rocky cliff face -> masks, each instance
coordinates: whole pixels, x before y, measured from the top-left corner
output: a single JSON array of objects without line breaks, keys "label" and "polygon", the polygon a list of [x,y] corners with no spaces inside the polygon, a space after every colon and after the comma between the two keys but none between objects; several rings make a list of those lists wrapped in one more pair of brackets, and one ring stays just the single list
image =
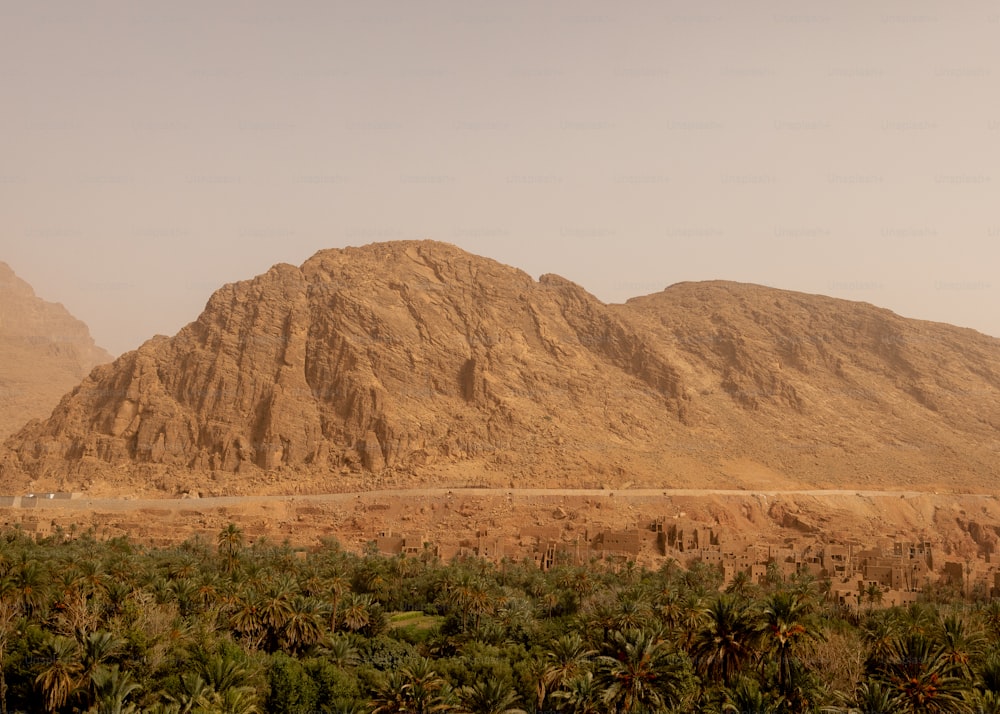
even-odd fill
[{"label": "rocky cliff face", "polygon": [[700,394],[703,410],[742,435],[746,453],[783,471],[808,475],[808,481],[825,484],[937,484],[947,487],[992,489],[1000,470],[1000,340],[950,325],[907,319],[872,305],[735,283],[709,282],[677,284],[658,294],[633,299],[613,309],[643,316],[646,326],[690,368],[688,385]]},{"label": "rocky cliff face", "polygon": [[684,395],[676,376],[632,327],[579,287],[555,277],[536,282],[524,273],[443,244],[416,241],[321,252],[300,267],[280,265],[250,281],[225,286],[213,295],[201,316],[173,338],[156,338],[95,372],[67,398],[49,421],[30,426],[9,442],[17,458],[7,462],[7,473],[58,474],[72,485],[123,466],[164,481],[164,472],[241,473],[255,479],[265,472],[310,473],[328,477],[359,471],[412,473],[435,462],[472,459],[525,461],[542,470],[548,458],[529,457],[533,449],[545,453],[560,445],[553,419],[569,420],[585,432],[583,452],[606,450],[603,431],[608,411],[637,413],[632,419],[677,421],[684,414]]},{"label": "rocky cliff face", "polygon": [[1000,341],[948,326],[907,320],[867,305],[730,283],[682,284],[620,306],[606,306],[581,288],[554,275],[539,278],[428,240],[320,252],[301,266],[279,265],[253,280],[225,286],[213,295],[200,317],[172,338],[160,337],[92,372],[47,421],[31,424],[8,441],[3,477],[9,488],[33,480],[37,487],[224,492],[334,490],[346,479],[530,485],[838,485],[860,483],[986,484],[995,478],[1000,420]]},{"label": "rocky cliff face", "polygon": [[112,357],[94,344],[86,325],[72,316],[62,305],[44,301],[36,296],[30,285],[18,278],[7,264],[0,262],[0,438],[4,438],[30,420],[48,416],[63,394],[79,383],[95,365],[111,361]]}]

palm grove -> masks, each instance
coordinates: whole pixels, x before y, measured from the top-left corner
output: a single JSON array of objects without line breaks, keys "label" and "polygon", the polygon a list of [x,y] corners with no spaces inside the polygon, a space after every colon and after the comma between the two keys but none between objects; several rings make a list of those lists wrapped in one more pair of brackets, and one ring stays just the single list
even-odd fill
[{"label": "palm grove", "polygon": [[231,524],[211,543],[197,538],[168,549],[148,549],[125,539],[97,540],[92,532],[33,539],[14,529],[1,534],[0,548],[0,714],[14,711],[185,714],[277,712],[389,713],[640,712],[1000,712],[1000,602],[961,600],[958,593],[929,591],[922,602],[905,609],[875,609],[875,596],[857,612],[827,602],[824,583],[804,576],[785,579],[775,567],[760,585],[740,575],[722,591],[719,571],[700,563],[668,563],[655,572],[621,561],[595,561],[586,566],[560,565],[544,573],[530,563],[491,563],[470,557],[443,564],[428,551],[415,558],[348,553],[332,540],[307,553],[263,538],[248,546],[239,528]]}]

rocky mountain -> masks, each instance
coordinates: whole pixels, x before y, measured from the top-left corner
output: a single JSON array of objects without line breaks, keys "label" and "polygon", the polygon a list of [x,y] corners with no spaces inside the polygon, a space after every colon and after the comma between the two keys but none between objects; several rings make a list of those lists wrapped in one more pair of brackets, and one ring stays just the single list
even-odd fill
[{"label": "rocky mountain", "polygon": [[224,286],[213,295],[200,317],[171,338],[158,337],[91,373],[45,421],[33,422],[7,441],[1,486],[101,491],[226,493],[331,491],[364,483],[385,486],[424,483],[464,485],[803,487],[901,486],[952,489],[989,488],[1000,472],[1000,341],[966,329],[905,319],[870,305],[728,282],[683,284],[619,305],[606,305],[568,280],[547,274],[536,281],[523,272],[439,242],[388,243],[319,252],[300,267],[279,265],[252,280]]},{"label": "rocky mountain", "polygon": [[71,315],[62,305],[45,301],[36,296],[30,285],[16,276],[6,263],[0,262],[0,438],[4,438],[32,419],[48,416],[64,394],[78,384],[95,365],[112,361],[112,356],[95,345],[85,324]]},{"label": "rocky mountain", "polygon": [[709,282],[677,284],[657,294],[633,299],[611,310],[632,316],[642,314],[643,325],[685,365],[686,386],[700,395],[699,406],[719,428],[737,436],[744,457],[818,485],[931,486],[992,489],[1000,472],[1000,340],[952,325],[902,318],[888,310],[862,303],[735,283]]}]

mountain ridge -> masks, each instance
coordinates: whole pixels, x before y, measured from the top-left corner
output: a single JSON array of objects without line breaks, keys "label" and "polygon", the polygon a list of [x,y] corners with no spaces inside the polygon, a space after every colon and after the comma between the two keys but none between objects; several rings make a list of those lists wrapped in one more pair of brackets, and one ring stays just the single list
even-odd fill
[{"label": "mountain ridge", "polygon": [[46,420],[31,423],[7,441],[1,481],[10,488],[31,484],[68,490],[175,494],[195,490],[207,493],[319,492],[363,484],[446,483],[680,486],[705,483],[719,487],[917,484],[929,488],[985,488],[995,482],[1000,441],[1000,340],[964,328],[903,318],[877,306],[729,281],[685,282],[618,304],[605,304],[573,282],[549,273],[536,280],[522,271],[435,241],[405,241],[318,251],[299,267],[281,263],[251,280],[228,284],[213,293],[201,315],[172,337],[159,336],[91,373]]},{"label": "mountain ridge", "polygon": [[44,417],[56,406],[63,394],[77,384],[95,365],[112,361],[112,356],[96,345],[85,324],[70,314],[62,304],[45,301],[36,295],[33,288],[18,276],[8,264],[0,261],[0,439],[4,438],[31,419]]}]

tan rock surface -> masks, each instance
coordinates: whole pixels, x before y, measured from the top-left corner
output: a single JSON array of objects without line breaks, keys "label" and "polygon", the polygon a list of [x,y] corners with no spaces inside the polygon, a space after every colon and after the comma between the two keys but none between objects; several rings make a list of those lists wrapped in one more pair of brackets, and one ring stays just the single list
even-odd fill
[{"label": "tan rock surface", "polygon": [[504,555],[519,560],[537,549],[537,537],[562,543],[590,542],[603,530],[640,530],[646,538],[638,559],[653,568],[663,563],[648,525],[659,518],[667,526],[696,524],[714,529],[727,544],[783,544],[800,550],[812,544],[847,543],[870,546],[886,540],[931,542],[939,568],[944,561],[995,558],[1000,522],[1000,503],[994,495],[963,495],[876,491],[850,492],[708,492],[704,491],[674,492],[631,490],[584,492],[577,490],[439,489],[425,488],[406,491],[376,491],[310,496],[192,498],[139,500],[109,499],[39,500],[33,508],[0,508],[0,525],[41,525],[44,534],[59,526],[65,532],[80,532],[92,527],[99,538],[127,535],[138,542],[164,545],[200,535],[210,542],[230,522],[238,524],[250,541],[263,537],[288,541],[295,546],[317,546],[324,538],[335,538],[348,549],[359,552],[382,532],[418,536],[447,556],[463,545],[474,546],[482,533],[490,543],[499,538]]},{"label": "tan rock surface", "polygon": [[700,395],[696,402],[711,425],[739,439],[743,463],[762,464],[782,474],[797,474],[809,485],[832,487],[869,484],[967,490],[996,488],[1000,460],[1000,339],[946,324],[907,319],[872,305],[733,282],[681,283],[657,294],[632,299],[612,310],[642,314],[670,357],[686,365],[686,384]]},{"label": "tan rock surface", "polygon": [[0,439],[5,438],[30,420],[47,417],[65,393],[77,385],[95,365],[112,361],[111,355],[95,345],[86,325],[74,317],[60,304],[45,301],[36,296],[30,285],[16,276],[6,263],[0,262]]},{"label": "tan rock surface", "polygon": [[681,284],[622,305],[605,305],[576,285],[554,275],[539,278],[444,244],[423,240],[319,252],[299,268],[281,264],[252,280],[225,286],[213,295],[201,316],[172,338],[158,337],[92,373],[47,421],[31,425],[8,440],[1,487],[8,490],[84,490],[92,493],[181,494],[313,493],[421,484],[580,487],[669,487],[770,488],[867,486],[991,490],[1000,470],[1000,340],[951,326],[908,320],[866,304],[733,283]]}]

